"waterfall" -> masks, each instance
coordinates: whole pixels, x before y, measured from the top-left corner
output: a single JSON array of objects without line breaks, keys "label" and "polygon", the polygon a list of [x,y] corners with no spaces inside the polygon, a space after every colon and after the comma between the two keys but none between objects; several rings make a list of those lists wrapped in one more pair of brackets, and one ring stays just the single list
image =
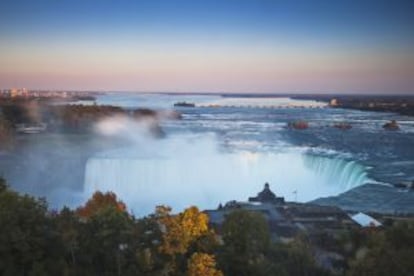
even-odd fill
[{"label": "waterfall", "polygon": [[84,188],[86,196],[90,196],[95,190],[106,191],[113,191],[137,214],[147,214],[153,211],[156,205],[164,204],[169,205],[178,210],[193,205],[198,205],[201,209],[210,208],[216,208],[219,203],[223,203],[233,199],[243,201],[252,196],[262,189],[264,183],[269,182],[273,191],[279,196],[283,196],[288,200],[309,201],[319,197],[335,195],[355,186],[363,184],[368,180],[365,168],[356,162],[324,157],[312,156],[296,152],[286,153],[265,153],[243,152],[223,153],[213,150],[204,151],[193,148],[198,146],[187,144],[188,151],[174,149],[181,154],[168,154],[164,156],[145,154],[141,156],[139,150],[121,149],[96,156],[89,159],[86,166]]},{"label": "waterfall", "polygon": [[304,159],[305,166],[312,170],[326,182],[331,185],[340,187],[344,190],[348,190],[352,188],[366,183],[370,180],[367,175],[367,168],[360,164],[355,161],[348,161],[343,159],[323,157],[311,155],[306,155]]}]

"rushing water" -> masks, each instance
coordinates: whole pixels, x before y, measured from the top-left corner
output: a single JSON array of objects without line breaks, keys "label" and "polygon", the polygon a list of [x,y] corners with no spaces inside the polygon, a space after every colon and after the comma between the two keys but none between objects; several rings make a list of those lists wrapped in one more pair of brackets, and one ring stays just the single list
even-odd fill
[{"label": "rushing water", "polygon": [[342,159],[309,155],[297,150],[290,150],[281,152],[247,151],[236,147],[229,151],[220,150],[217,140],[214,135],[201,136],[197,135],[176,135],[170,138],[148,144],[138,143],[137,145],[101,153],[89,159],[86,166],[85,179],[85,191],[89,196],[96,190],[113,191],[117,194],[138,214],[149,213],[157,204],[164,203],[179,209],[194,204],[202,208],[215,208],[219,203],[234,199],[243,201],[259,192],[265,182],[270,182],[272,188],[278,195],[283,196],[288,200],[308,201],[323,196],[335,195],[348,189],[365,183],[369,180],[366,172],[366,168],[354,161],[346,161]]},{"label": "rushing water", "polygon": [[[325,196],[335,195],[368,182],[394,183],[407,180],[414,180],[414,167],[408,165],[414,163],[414,122],[411,118],[390,113],[380,113],[324,108],[285,108],[291,106],[324,106],[318,102],[297,101],[286,98],[250,98],[222,97],[215,95],[166,95],[120,94],[116,93],[99,96],[96,103],[116,105],[126,108],[149,107],[155,109],[172,109],[174,103],[182,101],[193,102],[200,106],[227,106],[213,107],[177,108],[184,115],[182,120],[160,122],[167,138],[157,140],[149,139],[139,124],[113,118],[99,125],[96,135],[45,134],[19,137],[21,144],[16,151],[8,155],[0,155],[0,172],[15,189],[38,196],[45,196],[55,209],[67,205],[74,207],[82,203],[96,190],[116,192],[136,214],[148,214],[158,204],[169,204],[177,210],[195,204],[203,208],[214,208],[219,204],[233,199],[244,200],[262,190],[264,182],[269,182],[276,194],[290,200],[306,201]],[[290,130],[285,127],[288,122],[303,119],[309,122],[309,129],[301,131]],[[382,130],[382,124],[394,118],[401,124],[401,131],[389,132]],[[344,131],[333,128],[332,123],[345,120],[353,125],[352,130]]]},{"label": "rushing water", "polygon": [[348,161],[343,159],[335,158],[329,158],[325,157],[313,156],[306,155],[304,159],[304,163],[306,167],[312,171],[316,176],[320,177],[322,181],[330,185],[336,186],[342,192],[368,182],[374,182],[368,178],[367,167],[364,166],[355,161]]}]

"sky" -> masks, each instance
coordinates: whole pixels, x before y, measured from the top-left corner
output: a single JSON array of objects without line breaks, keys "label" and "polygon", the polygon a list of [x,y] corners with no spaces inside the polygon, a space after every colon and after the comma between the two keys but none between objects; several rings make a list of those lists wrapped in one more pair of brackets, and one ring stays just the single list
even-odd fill
[{"label": "sky", "polygon": [[365,93],[414,94],[414,1],[375,1],[353,0],[343,1],[213,0],[209,1],[189,0],[175,1],[145,0],[95,0],[1,0],[0,5],[0,88],[11,88],[120,91],[165,92],[336,93]]}]

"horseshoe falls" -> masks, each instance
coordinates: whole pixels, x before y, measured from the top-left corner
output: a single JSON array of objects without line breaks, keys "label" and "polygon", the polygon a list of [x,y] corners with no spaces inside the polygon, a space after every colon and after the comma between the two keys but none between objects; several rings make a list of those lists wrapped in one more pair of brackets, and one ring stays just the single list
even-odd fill
[{"label": "horseshoe falls", "polygon": [[191,154],[168,155],[158,156],[141,155],[130,149],[120,149],[90,158],[86,165],[84,188],[85,194],[88,198],[95,190],[106,191],[113,191],[138,215],[148,214],[153,211],[154,206],[162,204],[171,206],[176,210],[180,210],[191,205],[196,205],[202,209],[209,208],[215,208],[219,203],[223,203],[233,199],[243,201],[261,190],[265,182],[269,182],[273,191],[279,196],[283,196],[288,200],[294,200],[305,202],[321,197],[335,195],[369,181],[366,172],[366,168],[356,162],[333,158],[314,156],[296,152],[274,153],[264,153],[243,151],[224,153],[212,150],[207,152],[197,152],[189,146]]},{"label": "horseshoe falls", "polygon": [[368,177],[367,168],[355,161],[348,161],[343,159],[337,158],[332,158],[322,157],[318,156],[306,155],[304,159],[305,166],[313,171],[317,175],[321,177],[324,181],[333,185],[340,187],[345,191],[368,182],[371,181]]}]

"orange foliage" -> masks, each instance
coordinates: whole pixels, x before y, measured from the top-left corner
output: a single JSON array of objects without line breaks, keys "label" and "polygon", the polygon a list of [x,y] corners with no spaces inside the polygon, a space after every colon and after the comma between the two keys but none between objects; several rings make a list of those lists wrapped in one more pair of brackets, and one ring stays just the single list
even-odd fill
[{"label": "orange foliage", "polygon": [[77,214],[82,217],[88,218],[96,214],[102,210],[108,208],[113,208],[121,212],[126,212],[126,205],[122,201],[118,200],[116,194],[112,192],[103,193],[98,191],[93,194],[92,198],[87,201],[85,205],[77,209]]},{"label": "orange foliage", "polygon": [[171,255],[178,254],[184,254],[192,242],[198,238],[209,233],[208,224],[208,216],[205,214],[199,211],[197,207],[191,207],[186,209],[177,215],[170,215],[171,208],[163,206],[158,206],[156,210],[156,215],[163,231],[163,242],[160,248],[161,252]]},{"label": "orange foliage", "polygon": [[212,255],[207,254],[203,253],[194,253],[188,262],[187,269],[187,275],[190,276],[223,276],[223,274],[220,270],[216,269],[216,264],[214,256]]}]

